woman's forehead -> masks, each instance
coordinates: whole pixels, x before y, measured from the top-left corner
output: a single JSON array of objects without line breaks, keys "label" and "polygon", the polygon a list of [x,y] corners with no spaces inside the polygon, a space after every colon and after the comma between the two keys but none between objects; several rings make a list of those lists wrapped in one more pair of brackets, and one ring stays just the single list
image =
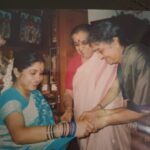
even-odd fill
[{"label": "woman's forehead", "polygon": [[28,67],[26,68],[33,69],[44,68],[44,62],[36,62],[34,63]]}]

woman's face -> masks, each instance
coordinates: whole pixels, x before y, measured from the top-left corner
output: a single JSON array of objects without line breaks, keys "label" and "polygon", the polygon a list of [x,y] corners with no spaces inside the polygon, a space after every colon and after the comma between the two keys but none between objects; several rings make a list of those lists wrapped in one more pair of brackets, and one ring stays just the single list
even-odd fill
[{"label": "woman's face", "polygon": [[119,41],[118,43],[118,38],[113,38],[113,41],[109,43],[105,42],[99,42],[91,43],[91,46],[93,50],[99,52],[101,55],[101,59],[105,59],[108,64],[116,64],[120,63],[122,58],[122,54],[124,47],[120,45]]},{"label": "woman's face", "polygon": [[86,59],[90,58],[93,52],[88,41],[88,39],[89,33],[85,31],[80,31],[78,32],[73,34],[72,37],[72,38],[75,48],[77,51],[81,56],[81,57]]},{"label": "woman's face", "polygon": [[34,63],[30,66],[27,68],[26,68],[20,72],[17,70],[17,73],[15,74],[17,79],[17,85],[18,83],[20,87],[23,87],[21,88],[27,91],[30,91],[35,90],[40,83],[43,79],[44,65],[44,63],[42,62],[36,62]]}]

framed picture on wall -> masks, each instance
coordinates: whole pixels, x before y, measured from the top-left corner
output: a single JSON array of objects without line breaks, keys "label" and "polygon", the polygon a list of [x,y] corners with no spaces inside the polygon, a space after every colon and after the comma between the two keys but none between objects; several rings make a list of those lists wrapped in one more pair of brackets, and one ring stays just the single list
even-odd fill
[{"label": "framed picture on wall", "polygon": [[3,38],[8,39],[11,37],[11,27],[12,13],[4,10],[0,10],[0,34]]},{"label": "framed picture on wall", "polygon": [[25,43],[38,45],[41,44],[42,36],[41,28],[42,22],[42,20],[40,16],[33,15],[25,12],[21,12],[20,15],[20,26],[19,35],[19,39],[21,42],[25,42]]}]

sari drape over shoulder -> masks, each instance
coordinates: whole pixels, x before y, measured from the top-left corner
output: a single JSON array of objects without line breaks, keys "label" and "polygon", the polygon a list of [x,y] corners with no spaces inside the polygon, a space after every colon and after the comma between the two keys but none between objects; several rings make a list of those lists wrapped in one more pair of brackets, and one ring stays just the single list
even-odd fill
[{"label": "sari drape over shoulder", "polygon": [[33,144],[29,144],[19,145],[14,143],[8,130],[4,121],[7,116],[12,113],[15,112],[21,113],[24,117],[26,127],[37,126],[45,126],[51,124],[51,125],[55,124],[53,117],[53,114],[50,107],[43,96],[42,95],[38,90],[35,90],[31,92],[29,100],[22,96],[19,91],[18,91],[14,88],[10,88],[7,90],[1,95],[0,100],[0,150],[10,150],[14,149],[17,150],[21,149],[22,150],[48,150],[52,149],[59,150],[65,150],[69,141],[74,137],[70,138],[60,138],[53,140],[37,143]]},{"label": "sari drape over shoulder", "polygon": [[[74,108],[75,118],[77,118],[85,111],[91,110],[94,106],[95,107],[106,94],[111,87],[113,83],[116,78],[117,69],[117,65],[111,65],[107,64],[105,60],[100,59],[97,53],[94,53],[93,56],[77,69],[76,73],[73,79],[73,90],[74,104]],[[130,149],[129,147],[128,130],[126,125],[121,125],[117,126],[110,126],[103,129],[96,133],[91,134],[88,138],[83,139],[79,141],[81,150],[90,150],[92,149],[97,150],[101,149],[102,150],[117,150],[115,149],[124,150]],[[113,102],[106,107],[106,109],[113,108],[115,108],[123,106],[123,102],[121,94],[119,94]],[[126,144],[127,146],[124,145]]]}]

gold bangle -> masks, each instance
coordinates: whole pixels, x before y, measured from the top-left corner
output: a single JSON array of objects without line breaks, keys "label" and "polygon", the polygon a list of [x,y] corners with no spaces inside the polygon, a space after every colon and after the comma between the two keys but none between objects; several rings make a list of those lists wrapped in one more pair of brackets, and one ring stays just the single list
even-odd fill
[{"label": "gold bangle", "polygon": [[47,139],[50,140],[51,139],[50,134],[50,125],[48,125],[47,128]]}]

